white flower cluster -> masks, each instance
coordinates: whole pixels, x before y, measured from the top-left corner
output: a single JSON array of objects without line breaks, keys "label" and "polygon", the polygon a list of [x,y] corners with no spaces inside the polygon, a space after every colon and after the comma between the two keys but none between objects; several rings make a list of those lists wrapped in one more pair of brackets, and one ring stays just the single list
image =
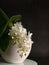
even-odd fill
[{"label": "white flower cluster", "polygon": [[23,27],[21,23],[22,22],[17,22],[13,25],[15,26],[12,26],[12,27],[8,34],[9,35],[11,36],[13,44],[14,43],[18,43],[20,45],[18,47],[21,49],[23,49],[23,51],[27,51],[25,50],[30,47],[30,46],[33,42],[31,39],[32,33],[28,32],[28,36],[27,33],[27,32],[26,28]]}]

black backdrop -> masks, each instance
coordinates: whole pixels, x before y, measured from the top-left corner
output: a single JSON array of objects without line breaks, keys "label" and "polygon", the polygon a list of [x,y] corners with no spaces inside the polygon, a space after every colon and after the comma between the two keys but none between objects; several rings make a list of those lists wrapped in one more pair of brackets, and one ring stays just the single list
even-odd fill
[{"label": "black backdrop", "polygon": [[0,8],[2,8],[10,18],[11,16],[17,14],[21,14],[22,16],[22,23],[24,26],[25,27],[29,30],[28,31],[30,30],[33,34],[32,39],[34,42],[33,46],[32,44],[32,49],[30,54],[28,58],[33,60],[37,61],[39,65],[49,65],[49,7],[48,3],[49,3],[47,0],[46,1],[42,0],[0,0]]}]

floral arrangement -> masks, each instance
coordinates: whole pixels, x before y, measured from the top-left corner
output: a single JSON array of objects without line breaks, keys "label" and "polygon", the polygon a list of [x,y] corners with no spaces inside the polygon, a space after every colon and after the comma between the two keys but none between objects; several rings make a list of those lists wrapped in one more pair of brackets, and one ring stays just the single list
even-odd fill
[{"label": "floral arrangement", "polygon": [[[13,44],[14,45],[14,44],[18,44],[18,47],[17,47],[17,52],[22,51],[22,53],[28,51],[29,48],[33,42],[34,42],[32,41],[31,36],[32,36],[32,33],[30,33],[30,31],[27,33],[27,29],[23,27],[23,26],[21,22],[17,22],[13,25],[13,21],[20,21],[21,20],[21,16],[20,15],[16,15],[11,17],[9,20],[8,16],[3,12],[3,10],[0,8],[0,13],[1,13],[0,18],[1,18],[1,15],[2,15],[2,19],[4,19],[4,22],[3,23],[5,23],[3,28],[2,31],[0,32],[1,35],[0,35],[0,45],[1,47],[0,47],[1,49],[6,50],[7,48],[10,44]],[[8,29],[8,32],[6,33],[7,29]],[[3,44],[3,40],[4,40],[4,44]],[[5,22],[6,22],[6,23]],[[6,41],[7,40],[7,41]],[[4,46],[5,45],[5,46]]]},{"label": "floral arrangement", "polygon": [[0,7],[0,52],[2,53],[0,53],[3,58],[4,60],[5,58],[5,61],[12,63],[22,63],[28,56],[31,50],[31,49],[33,42],[31,38],[32,37],[32,33],[29,32],[31,31],[27,31],[27,29],[21,24],[23,23],[19,21],[21,21],[21,15],[15,15],[9,18]]},{"label": "floral arrangement", "polygon": [[33,33],[28,32],[28,36],[27,33],[27,32],[26,28],[23,27],[21,23],[22,22],[17,22],[13,25],[15,26],[10,27],[12,28],[10,29],[8,34],[11,38],[10,42],[12,45],[12,42],[14,46],[14,44],[18,44],[17,51],[18,52],[22,51],[20,52],[25,53],[25,56],[27,51],[28,51],[28,48],[29,50],[33,42],[31,38],[32,34]]}]

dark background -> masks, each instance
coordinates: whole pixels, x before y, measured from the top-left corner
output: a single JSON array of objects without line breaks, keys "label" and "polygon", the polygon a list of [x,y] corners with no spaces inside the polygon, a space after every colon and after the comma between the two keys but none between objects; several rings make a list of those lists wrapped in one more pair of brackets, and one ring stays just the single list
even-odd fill
[{"label": "dark background", "polygon": [[49,65],[49,4],[48,6],[49,2],[46,0],[47,1],[41,0],[0,0],[0,8],[2,8],[10,18],[12,15],[18,14],[22,15],[22,23],[24,26],[25,27],[29,30],[28,31],[30,30],[33,34],[32,39],[34,42],[33,46],[32,44],[32,49],[30,54],[28,58],[34,60],[38,62],[38,65]]}]

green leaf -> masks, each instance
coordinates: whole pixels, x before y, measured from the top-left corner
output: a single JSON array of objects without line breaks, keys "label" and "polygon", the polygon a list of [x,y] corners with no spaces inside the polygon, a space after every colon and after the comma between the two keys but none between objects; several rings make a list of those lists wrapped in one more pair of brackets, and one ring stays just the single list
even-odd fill
[{"label": "green leaf", "polygon": [[10,38],[8,35],[8,33],[4,33],[0,39],[0,44],[1,42],[0,47],[4,52],[6,50],[9,44]]},{"label": "green leaf", "polygon": [[12,16],[8,21],[7,24],[6,29],[0,40],[0,44],[1,42],[0,47],[3,51],[7,51],[6,50],[9,46],[10,45],[9,41],[11,40],[10,36],[8,36],[8,32],[10,31],[6,31],[13,26],[13,22],[21,20],[21,15],[14,15],[16,16]]},{"label": "green leaf", "polygon": [[0,38],[1,38],[7,27],[9,18],[8,17],[0,7]]},{"label": "green leaf", "polygon": [[20,21],[21,19],[21,15],[16,15],[12,16],[9,20],[9,22],[8,27],[12,27],[14,22]]}]

